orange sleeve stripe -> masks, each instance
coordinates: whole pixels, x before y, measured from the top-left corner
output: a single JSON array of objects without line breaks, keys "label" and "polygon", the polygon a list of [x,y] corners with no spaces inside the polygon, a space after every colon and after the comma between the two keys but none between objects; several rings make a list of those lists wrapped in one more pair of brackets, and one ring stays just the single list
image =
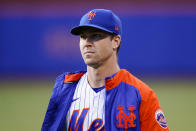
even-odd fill
[{"label": "orange sleeve stripe", "polygon": [[75,74],[71,74],[65,75],[65,80],[64,81],[65,83],[68,82],[78,81],[85,73],[77,73]]}]

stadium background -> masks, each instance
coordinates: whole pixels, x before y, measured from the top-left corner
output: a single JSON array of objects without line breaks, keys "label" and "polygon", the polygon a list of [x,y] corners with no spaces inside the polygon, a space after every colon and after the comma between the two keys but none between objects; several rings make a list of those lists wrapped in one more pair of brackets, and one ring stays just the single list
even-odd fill
[{"label": "stadium background", "polygon": [[58,75],[66,71],[85,70],[85,66],[79,52],[79,38],[68,34],[71,28],[79,23],[80,17],[89,10],[95,8],[104,8],[113,10],[122,19],[123,25],[123,29],[122,44],[119,55],[119,63],[121,68],[125,68],[144,81],[154,89],[159,99],[165,113],[171,131],[194,131],[195,128],[196,106],[195,102],[196,98],[196,34],[196,1],[192,0],[148,0],[132,1],[126,0],[122,1],[114,0],[103,1],[105,0],[93,1],[88,0],[80,1],[62,0],[58,1],[46,0],[10,0],[8,1],[0,1],[0,105],[0,130],[5,131],[15,130],[16,131],[31,131],[40,130],[43,119],[55,80]]}]

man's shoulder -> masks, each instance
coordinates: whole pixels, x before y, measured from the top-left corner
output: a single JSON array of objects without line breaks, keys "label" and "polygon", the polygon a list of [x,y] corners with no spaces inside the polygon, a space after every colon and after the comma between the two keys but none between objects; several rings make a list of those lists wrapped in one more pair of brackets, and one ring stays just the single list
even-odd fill
[{"label": "man's shoulder", "polygon": [[147,94],[153,92],[153,91],[144,81],[139,78],[135,76],[131,73],[128,71],[127,72],[127,76],[126,74],[127,77],[123,80],[127,82],[125,83],[129,83],[128,84],[133,86],[138,89],[141,94]]},{"label": "man's shoulder", "polygon": [[157,101],[157,97],[154,91],[153,90],[153,89],[140,79],[134,76],[130,73],[129,72],[130,78],[129,76],[130,81],[129,79],[130,82],[128,83],[132,85],[136,88],[137,88],[140,94],[142,102],[143,101],[154,100],[156,99]]}]

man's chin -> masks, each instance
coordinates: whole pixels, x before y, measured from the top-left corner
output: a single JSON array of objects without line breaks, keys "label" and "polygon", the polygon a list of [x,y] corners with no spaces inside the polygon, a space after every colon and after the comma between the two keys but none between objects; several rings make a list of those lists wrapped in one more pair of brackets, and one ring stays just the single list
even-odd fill
[{"label": "man's chin", "polygon": [[85,62],[87,66],[94,68],[97,68],[101,65],[96,62],[91,61],[87,61]]}]

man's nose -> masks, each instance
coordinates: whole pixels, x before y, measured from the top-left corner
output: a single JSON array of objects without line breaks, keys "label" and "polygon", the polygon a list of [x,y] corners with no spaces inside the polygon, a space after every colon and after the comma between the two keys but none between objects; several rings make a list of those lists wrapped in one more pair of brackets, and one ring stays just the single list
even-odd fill
[{"label": "man's nose", "polygon": [[91,46],[89,45],[93,45],[93,40],[88,37],[87,39],[86,37],[85,44]]}]

